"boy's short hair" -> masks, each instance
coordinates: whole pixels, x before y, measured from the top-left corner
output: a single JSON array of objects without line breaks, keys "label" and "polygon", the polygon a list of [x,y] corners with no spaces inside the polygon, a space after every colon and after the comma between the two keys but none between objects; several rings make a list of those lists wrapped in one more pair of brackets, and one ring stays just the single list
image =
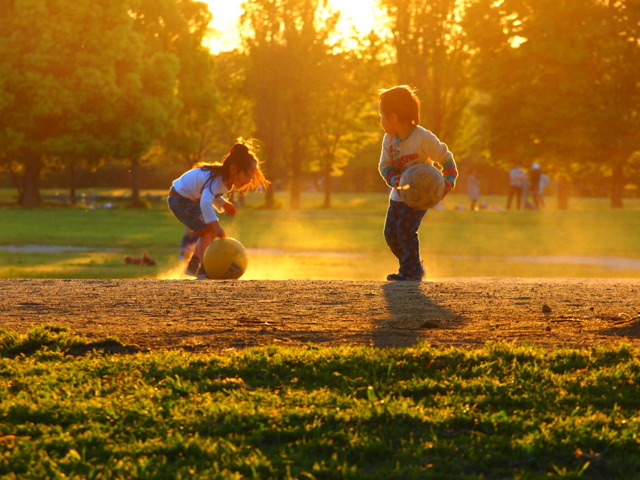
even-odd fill
[{"label": "boy's short hair", "polygon": [[379,90],[379,100],[382,112],[386,117],[394,113],[400,121],[411,122],[417,125],[420,121],[420,101],[413,87],[406,85],[401,85],[386,89]]}]

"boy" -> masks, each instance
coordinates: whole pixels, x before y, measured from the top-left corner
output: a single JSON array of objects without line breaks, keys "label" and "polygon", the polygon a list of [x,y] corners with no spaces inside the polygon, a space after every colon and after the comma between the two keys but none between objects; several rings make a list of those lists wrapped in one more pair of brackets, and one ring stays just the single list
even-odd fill
[{"label": "boy", "polygon": [[410,86],[403,85],[380,91],[379,104],[381,125],[385,133],[379,165],[379,172],[392,189],[384,229],[385,239],[392,252],[399,259],[399,271],[386,276],[388,281],[422,280],[424,273],[419,248],[418,228],[427,210],[415,210],[402,201],[397,190],[402,172],[410,166],[420,163],[431,165],[436,161],[442,166],[445,185],[443,197],[454,187],[458,174],[456,164],[450,151],[434,134],[420,126],[420,102],[414,90]]}]

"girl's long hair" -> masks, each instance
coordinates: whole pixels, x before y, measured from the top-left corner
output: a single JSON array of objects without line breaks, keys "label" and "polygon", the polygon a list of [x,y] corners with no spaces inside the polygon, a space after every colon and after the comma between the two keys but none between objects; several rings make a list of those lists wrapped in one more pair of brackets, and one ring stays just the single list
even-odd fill
[{"label": "girl's long hair", "polygon": [[245,185],[237,190],[241,193],[253,190],[264,190],[271,184],[265,177],[260,167],[260,162],[255,153],[253,142],[249,140],[238,139],[237,143],[233,145],[228,153],[223,158],[221,162],[199,162],[194,164],[192,168],[203,168],[211,171],[212,176],[219,174],[225,179],[229,177],[230,173],[230,166],[235,165],[237,171],[252,175],[250,181]]}]

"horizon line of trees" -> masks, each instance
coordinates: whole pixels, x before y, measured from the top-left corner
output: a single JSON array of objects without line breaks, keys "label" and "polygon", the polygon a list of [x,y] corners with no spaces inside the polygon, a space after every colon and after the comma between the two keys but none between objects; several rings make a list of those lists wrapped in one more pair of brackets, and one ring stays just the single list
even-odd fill
[{"label": "horizon line of trees", "polygon": [[305,180],[311,171],[324,191],[324,207],[330,207],[335,177],[349,175],[365,189],[376,177],[381,135],[377,109],[377,90],[399,83],[416,86],[422,101],[422,124],[450,145],[461,171],[507,172],[515,164],[541,163],[557,184],[559,208],[567,208],[571,185],[595,178],[607,179],[612,208],[622,208],[625,186],[640,187],[640,1],[609,0],[377,0],[388,17],[388,33],[371,32],[346,38],[336,35],[339,14],[321,0],[248,0],[240,21],[242,48],[214,55],[201,45],[213,15],[205,4],[194,0],[103,0],[75,3],[64,0],[0,0],[0,86],[0,169],[17,189],[20,206],[31,207],[41,204],[40,187],[42,180],[65,171],[73,203],[79,179],[108,165],[126,167],[134,204],[140,204],[140,189],[150,171],[164,172],[168,183],[197,161],[218,161],[237,137],[258,138],[266,173],[275,185],[265,193],[265,207],[275,207],[274,189],[285,184],[289,191],[291,208],[299,208]]}]

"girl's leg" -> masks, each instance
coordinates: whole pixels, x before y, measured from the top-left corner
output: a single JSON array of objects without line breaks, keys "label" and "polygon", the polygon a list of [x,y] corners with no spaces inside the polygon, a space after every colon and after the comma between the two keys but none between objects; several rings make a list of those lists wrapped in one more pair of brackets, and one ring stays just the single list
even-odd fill
[{"label": "girl's leg", "polygon": [[207,231],[200,235],[195,247],[193,256],[186,273],[200,278],[206,278],[206,273],[203,262],[204,254],[207,248],[211,243],[215,237],[215,233],[211,231]]},{"label": "girl's leg", "polygon": [[215,237],[215,232],[207,232],[200,237],[196,245],[195,251],[199,258],[202,259],[207,248],[211,243]]},{"label": "girl's leg", "polygon": [[424,270],[420,256],[420,246],[418,232],[422,219],[427,211],[414,209],[402,202],[399,211],[399,232],[398,237],[401,253],[399,257],[400,261],[400,273],[412,278],[422,278],[424,274]]},{"label": "girl's leg", "polygon": [[168,204],[170,209],[176,217],[179,220],[189,229],[194,232],[200,233],[197,243],[190,261],[185,270],[185,275],[196,276],[199,268],[201,255],[211,241],[210,239],[203,249],[200,240],[206,231],[206,225],[202,217],[202,213],[200,208],[199,203],[183,197],[175,196],[168,196]]}]

